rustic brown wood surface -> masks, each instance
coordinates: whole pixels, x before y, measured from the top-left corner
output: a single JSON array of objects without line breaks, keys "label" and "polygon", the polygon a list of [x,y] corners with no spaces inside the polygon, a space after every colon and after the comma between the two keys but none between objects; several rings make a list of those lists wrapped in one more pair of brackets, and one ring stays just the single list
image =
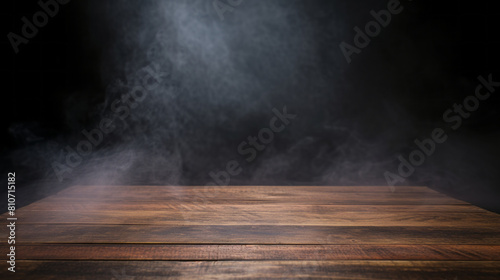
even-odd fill
[{"label": "rustic brown wood surface", "polygon": [[[232,279],[496,279],[500,279],[500,215],[485,210],[424,187],[396,187],[393,191],[389,187],[269,186],[188,187],[164,186],[75,186],[16,210],[16,273],[7,271],[8,264],[4,261],[1,266],[0,279]],[[4,257],[9,247],[4,241],[1,246]],[[5,229],[0,232],[2,240],[7,240],[8,233]],[[9,217],[6,212],[1,218],[5,221]]]}]

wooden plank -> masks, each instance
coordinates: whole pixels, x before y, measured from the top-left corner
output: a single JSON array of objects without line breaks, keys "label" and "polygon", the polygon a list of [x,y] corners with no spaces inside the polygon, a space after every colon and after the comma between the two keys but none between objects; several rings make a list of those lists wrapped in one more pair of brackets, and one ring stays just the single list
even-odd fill
[{"label": "wooden plank", "polygon": [[[194,243],[199,244],[378,244],[382,245],[387,244],[467,244],[500,245],[500,227],[496,226],[485,227],[387,227],[383,226],[371,227],[286,226],[252,225],[216,226],[128,225],[56,224],[33,224],[27,225],[20,222],[17,226],[17,239],[19,244],[38,243],[157,243],[180,244]],[[7,232],[3,230],[0,234],[0,239],[7,239]]]},{"label": "wooden plank", "polygon": [[388,186],[166,186],[158,185],[154,186],[148,185],[77,185],[66,188],[60,191],[59,194],[85,194],[92,195],[104,193],[108,194],[118,192],[130,192],[139,193],[145,191],[149,193],[163,193],[176,194],[180,193],[193,194],[197,194],[207,192],[239,194],[254,193],[262,193],[287,194],[291,192],[303,195],[309,193],[361,193],[366,192],[370,193],[374,192],[389,193],[417,193],[436,194],[440,193],[427,187],[421,186],[396,186],[392,188]]},{"label": "wooden plank", "polygon": [[380,192],[368,193],[333,193],[329,194],[321,193],[311,193],[307,195],[300,195],[292,192],[280,194],[278,193],[228,193],[219,192],[209,196],[202,193],[196,194],[184,194],[180,193],[176,195],[159,192],[155,194],[145,191],[141,193],[127,192],[108,193],[107,195],[99,195],[95,194],[86,196],[80,194],[70,193],[60,193],[45,199],[46,202],[55,204],[59,201],[74,202],[78,202],[91,200],[103,203],[127,203],[134,201],[148,203],[152,202],[173,203],[192,202],[202,204],[256,204],[275,203],[290,204],[327,205],[332,204],[337,205],[341,204],[362,205],[382,204],[383,205],[415,205],[438,204],[468,204],[465,202],[439,194],[430,194],[408,195],[408,193],[384,193]]},{"label": "wooden plank", "polygon": [[279,211],[231,211],[231,209],[222,209],[218,212],[192,211],[57,211],[33,211],[19,210],[16,216],[26,224],[73,223],[98,224],[121,224],[188,225],[290,225],[313,226],[423,226],[429,227],[436,226],[496,226],[500,227],[500,216],[492,213],[470,213],[466,215],[459,213],[421,212],[401,213],[367,212],[324,212],[320,213],[308,212],[300,212],[288,213],[285,207]]},{"label": "wooden plank", "polygon": [[445,260],[468,261],[500,261],[500,245],[366,245],[174,245],[152,244],[56,244],[52,245],[20,245],[16,247],[17,260],[206,260],[312,260]]},{"label": "wooden plank", "polygon": [[[276,186],[218,187],[214,188],[165,186],[76,186],[17,210],[16,239],[16,274],[7,273],[6,262],[2,264],[0,275],[15,279],[244,279],[252,278],[277,279],[301,278],[355,279],[497,279],[500,274],[500,216],[423,187],[398,187],[394,193],[387,187],[342,187]],[[8,232],[0,231],[0,238],[5,240]],[[2,250],[6,251],[8,246],[1,244]]]},{"label": "wooden plank", "polygon": [[52,210],[57,211],[196,211],[217,212],[229,210],[232,211],[258,211],[264,209],[271,212],[285,211],[289,213],[304,212],[318,213],[339,212],[411,212],[415,211],[422,212],[441,212],[468,213],[472,212],[485,213],[491,213],[491,212],[469,204],[455,205],[334,205],[268,204],[263,205],[255,204],[247,204],[243,205],[237,204],[201,204],[184,201],[181,203],[176,202],[146,203],[134,201],[123,203],[104,203],[92,201],[84,201],[72,202],[60,201],[55,203],[42,200],[26,206],[21,210],[40,211]]},{"label": "wooden plank", "polygon": [[[113,279],[113,277],[121,279],[256,279],[278,279],[303,278],[346,279],[461,279],[481,280],[488,279],[497,280],[500,273],[500,262],[496,261],[215,261],[189,261],[185,262],[167,261],[67,261],[18,261],[16,274],[8,274],[9,279],[37,279],[41,280],[50,279]],[[8,272],[3,268],[0,276],[5,277]]]},{"label": "wooden plank", "polygon": [[159,195],[175,196],[180,195],[193,196],[203,194],[206,196],[246,196],[250,195],[299,196],[307,196],[313,194],[333,194],[337,195],[361,193],[375,193],[386,196],[401,194],[408,196],[443,195],[440,193],[424,187],[399,188],[398,191],[391,191],[389,187],[348,187],[304,186],[239,186],[204,186],[198,187],[182,186],[85,186],[80,188],[73,187],[59,191],[56,195],[64,196],[69,195],[98,196],[102,194],[122,194],[133,193],[139,195],[148,195],[152,196]]}]

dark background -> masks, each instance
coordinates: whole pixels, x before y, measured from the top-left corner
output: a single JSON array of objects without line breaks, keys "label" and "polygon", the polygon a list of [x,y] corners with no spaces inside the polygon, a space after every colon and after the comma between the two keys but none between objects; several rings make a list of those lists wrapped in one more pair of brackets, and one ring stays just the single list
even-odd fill
[{"label": "dark background", "polygon": [[[74,184],[155,184],[196,185],[210,182],[209,172],[222,170],[229,160],[236,159],[244,169],[228,183],[238,185],[386,185],[384,171],[397,173],[398,155],[406,156],[416,148],[413,140],[428,138],[434,128],[443,127],[449,137],[402,185],[425,185],[452,196],[500,213],[500,116],[498,92],[493,93],[455,132],[441,119],[444,112],[474,92],[479,74],[500,81],[499,65],[500,19],[493,1],[401,1],[404,8],[379,35],[348,64],[339,49],[340,42],[352,43],[355,26],[363,27],[371,19],[370,10],[385,9],[388,1],[245,1],[221,21],[209,1],[73,1],[61,6],[58,14],[15,54],[6,36],[10,32],[20,33],[22,16],[30,17],[40,9],[36,1],[11,0],[2,4],[1,13],[3,38],[1,55],[2,99],[2,145],[0,149],[2,173],[16,172],[18,207]],[[74,147],[82,139],[81,130],[94,128],[108,109],[109,103],[124,89],[119,86],[132,73],[154,61],[168,74],[158,90],[132,112],[127,127],[121,127],[105,137],[102,143],[61,181],[55,176],[51,163],[64,160],[61,152],[67,145]],[[298,117],[249,163],[237,151],[238,144],[268,125],[274,107],[280,110],[284,106]]]}]

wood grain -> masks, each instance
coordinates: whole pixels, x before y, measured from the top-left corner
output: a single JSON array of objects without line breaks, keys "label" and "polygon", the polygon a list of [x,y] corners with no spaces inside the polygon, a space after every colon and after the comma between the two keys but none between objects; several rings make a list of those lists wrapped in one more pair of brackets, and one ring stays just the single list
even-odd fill
[{"label": "wood grain", "polygon": [[311,205],[305,204],[301,205],[271,204],[262,205],[258,204],[200,204],[187,201],[180,203],[175,202],[151,203],[146,203],[134,201],[130,201],[126,203],[104,203],[92,201],[78,201],[73,202],[61,201],[42,200],[24,207],[21,210],[42,211],[145,211],[180,211],[187,212],[196,211],[219,212],[228,210],[242,212],[251,212],[265,210],[272,212],[303,213],[301,212],[321,213],[344,212],[378,212],[383,213],[406,212],[443,212],[466,213],[470,212],[489,213],[488,211],[469,204],[453,205],[319,205]]},{"label": "wood grain", "polygon": [[116,191],[125,192],[138,192],[142,191],[151,192],[168,192],[172,194],[193,192],[194,193],[206,192],[225,193],[265,193],[263,192],[288,194],[292,191],[294,194],[315,193],[361,193],[365,192],[396,193],[416,193],[439,194],[441,193],[424,186],[396,186],[392,188],[388,186],[297,186],[206,186],[171,186],[153,185],[149,186],[139,185],[75,185],[58,192],[61,194],[109,194]]},{"label": "wood grain", "polygon": [[500,273],[500,262],[496,261],[338,261],[210,261],[191,261],[187,262],[167,261],[19,261],[19,270],[14,276],[10,275],[10,279],[37,279],[41,280],[50,279],[73,279],[77,280],[84,279],[207,279],[295,279],[299,278],[328,279],[378,279],[382,280],[393,279],[444,279],[497,280]]},{"label": "wood grain", "polygon": [[131,244],[39,244],[35,245],[21,245],[16,248],[20,259],[25,260],[202,260],[206,261],[239,260],[445,260],[468,261],[500,261],[500,245],[366,245],[229,245],[197,245]]},{"label": "wood grain", "polygon": [[[238,186],[216,187],[192,186],[74,186],[17,210],[16,235],[16,274],[8,272],[6,261],[1,264],[0,279],[264,279],[496,279],[500,274],[500,215],[496,214],[447,196],[425,187],[398,187],[394,188],[371,186]],[[0,239],[7,240],[8,232],[4,230],[0,232]],[[9,248],[4,242],[0,247],[5,253]],[[0,217],[4,219],[9,216],[5,213]]]},{"label": "wood grain", "polygon": [[468,203],[439,194],[427,194],[423,193],[408,195],[408,193],[383,193],[379,192],[367,193],[337,193],[331,194],[319,193],[315,193],[302,196],[294,194],[266,193],[225,193],[219,192],[211,196],[202,193],[182,194],[172,195],[160,192],[156,193],[148,193],[145,191],[138,193],[130,192],[118,193],[111,195],[100,195],[64,194],[58,194],[46,199],[45,203],[56,204],[60,201],[64,201],[72,203],[92,200],[97,203],[127,203],[131,202],[152,203],[173,203],[180,204],[188,202],[202,205],[211,204],[269,204],[278,203],[282,204],[315,205],[445,205],[466,204]]},{"label": "wood grain", "polygon": [[221,211],[212,212],[204,211],[118,211],[60,211],[56,210],[40,212],[36,211],[18,211],[17,217],[22,220],[24,224],[71,223],[86,224],[97,224],[118,225],[122,224],[189,225],[291,225],[314,226],[377,226],[382,224],[386,226],[451,226],[455,227],[472,226],[487,226],[493,223],[500,224],[500,216],[492,213],[470,213],[466,215],[459,213],[422,212],[398,213],[376,212],[325,212],[319,213],[307,212],[265,211],[259,210],[251,211],[235,211],[229,208],[222,208]]},{"label": "wood grain", "polygon": [[[211,226],[153,225],[127,225],[59,224],[33,224],[27,225],[19,224],[18,239],[21,244],[32,243],[156,243],[183,244],[189,243],[204,244],[483,244],[500,245],[500,227],[494,225],[487,227],[382,227],[342,227],[312,226],[232,225],[228,226],[216,225]],[[7,232],[2,232],[0,238],[7,239]]]}]

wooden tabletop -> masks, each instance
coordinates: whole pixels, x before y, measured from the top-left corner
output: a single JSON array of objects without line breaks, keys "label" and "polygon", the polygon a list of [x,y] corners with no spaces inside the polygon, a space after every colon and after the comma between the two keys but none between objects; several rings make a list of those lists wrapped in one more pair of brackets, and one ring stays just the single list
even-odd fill
[{"label": "wooden tabletop", "polygon": [[[9,272],[5,255],[12,245],[7,245],[9,231],[1,230],[3,260],[0,273],[0,279],[115,279],[119,280],[160,279],[448,279],[500,279],[500,215],[449,197],[425,187],[390,187],[290,186],[228,186],[224,187],[170,186],[74,186],[25,207],[16,210],[16,273]],[[4,224],[9,216],[6,212],[2,217]]]}]

